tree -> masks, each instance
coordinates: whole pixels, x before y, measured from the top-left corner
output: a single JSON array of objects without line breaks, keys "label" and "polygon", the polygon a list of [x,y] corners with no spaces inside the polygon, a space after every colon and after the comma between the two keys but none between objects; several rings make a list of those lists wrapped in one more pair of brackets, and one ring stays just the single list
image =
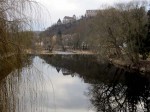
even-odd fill
[{"label": "tree", "polygon": [[147,14],[148,16],[148,22],[145,27],[147,28],[145,28],[147,33],[146,34],[145,38],[143,40],[142,38],[140,49],[139,47],[140,50],[139,51],[142,56],[143,56],[143,59],[145,59],[149,56],[150,48],[150,43],[149,45],[150,41],[150,9]]},{"label": "tree", "polygon": [[[20,75],[20,71],[22,71],[18,69],[21,68],[25,65],[27,60],[22,60],[25,59],[23,55],[22,48],[26,48],[29,47],[30,43],[30,39],[33,37],[32,32],[28,31],[31,29],[30,24],[31,26],[30,18],[28,18],[32,12],[32,14],[36,14],[31,11],[35,10],[35,7],[34,7],[37,3],[33,1],[29,0],[0,0],[0,76],[1,82],[3,78],[14,70],[15,75]],[[0,106],[0,110],[1,112],[18,111],[16,107],[17,101],[15,98],[15,96],[14,94],[11,98],[7,96],[9,94],[7,90],[7,85],[6,87],[5,85],[5,83],[0,91],[0,97],[1,101]],[[13,72],[11,75],[13,76]],[[15,69],[18,68],[17,70]]]},{"label": "tree", "polygon": [[[126,59],[124,60],[128,59],[129,62],[134,63],[138,63],[139,61],[139,55],[140,49],[142,42],[141,40],[145,39],[147,32],[145,25],[147,24],[147,20],[146,9],[145,11],[146,4],[139,2],[130,2],[126,4],[118,4],[113,7],[109,7],[105,9],[99,11],[98,15],[94,18],[93,23],[93,27],[94,31],[92,31],[93,36],[90,37],[93,39],[94,39],[96,44],[99,49],[99,53],[103,56],[108,57],[111,55],[114,55],[117,59],[121,58],[122,60]],[[126,47],[124,46],[125,44],[126,46]]]},{"label": "tree", "polygon": [[[30,30],[31,29],[30,24],[31,26],[31,21],[29,17],[31,17],[32,14],[30,13],[35,13],[35,6],[38,5],[36,2],[29,0],[1,0],[0,3],[0,54],[3,55],[13,53],[21,53],[22,46],[24,46],[25,41],[21,41],[21,38],[25,38],[28,36],[31,37],[31,36],[28,31],[28,34],[27,34],[26,30]],[[25,31],[27,35],[25,36]],[[40,8],[39,6],[38,8]],[[25,40],[27,39],[23,39]]]},{"label": "tree", "polygon": [[62,34],[61,30],[59,29],[57,33],[58,41],[59,45],[61,45],[63,51],[66,51],[66,49],[63,43]]}]

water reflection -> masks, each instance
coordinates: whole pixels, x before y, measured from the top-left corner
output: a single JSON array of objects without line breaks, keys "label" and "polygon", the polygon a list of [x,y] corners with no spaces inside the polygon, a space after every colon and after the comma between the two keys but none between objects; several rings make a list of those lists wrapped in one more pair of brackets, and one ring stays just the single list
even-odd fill
[{"label": "water reflection", "polygon": [[117,68],[108,63],[102,63],[98,62],[95,56],[83,55],[54,55],[50,56],[46,56],[34,57],[30,57],[30,64],[22,64],[22,68],[10,70],[9,75],[5,75],[0,81],[0,112],[119,112],[144,112],[142,111],[148,112],[150,107],[150,79],[148,75],[142,75],[134,72],[130,73],[122,69]]},{"label": "water reflection", "polygon": [[149,112],[150,104],[150,93],[149,95],[150,88],[149,83],[149,79],[133,73],[134,74],[125,74],[125,78],[123,82],[119,82],[119,77],[113,80],[113,82],[109,84],[100,83],[100,84],[91,85],[88,95],[89,96],[92,103],[95,107],[98,112],[101,111],[118,112],[116,111],[133,112]]},{"label": "water reflection", "polygon": [[[2,80],[1,79],[0,88],[0,99],[1,103],[0,104],[0,108],[1,112],[36,112],[37,109],[40,112],[44,111],[42,110],[44,109],[40,107],[41,105],[41,101],[45,99],[46,95],[43,96],[42,94],[43,88],[44,90],[43,86],[39,86],[42,84],[43,76],[41,76],[41,72],[40,74],[37,69],[36,69],[31,66],[26,66],[21,69],[17,69],[10,73],[7,77]],[[39,96],[43,98],[37,99]]]},{"label": "water reflection", "polygon": [[23,56],[23,58],[18,57],[20,58],[16,58],[16,56],[12,56],[10,57],[0,59],[0,81],[4,78],[10,73],[14,70],[16,69],[20,69],[24,66],[26,66],[31,63],[31,61],[32,57],[28,58],[28,57]]},{"label": "water reflection", "polygon": [[[150,110],[150,81],[149,74],[148,74],[144,76],[138,73],[132,72],[128,72],[122,69],[116,68],[113,66],[109,64],[97,63],[95,57],[79,56],[81,57],[77,56],[74,55],[69,57],[59,56],[53,56],[52,58],[42,57],[44,59],[48,61],[46,62],[51,64],[60,70],[61,67],[62,71],[65,68],[69,70],[68,74],[72,75],[73,74],[83,79],[85,83],[87,83],[91,84],[86,95],[89,97],[92,104],[97,112],[116,112],[120,111],[127,112],[149,112]],[[78,73],[79,74],[74,74],[74,73]]]},{"label": "water reflection", "polygon": [[55,68],[50,65],[45,63],[46,62],[38,57],[35,57],[32,62],[31,66],[24,67],[18,71],[19,70],[16,70],[12,72],[5,78],[1,81],[0,86],[0,112],[61,112],[87,112],[88,108],[89,102],[85,95],[84,96],[84,92],[87,88],[87,85],[83,83],[79,77],[72,78],[72,76],[68,76],[68,75],[64,77],[65,72],[62,71],[64,70],[60,70],[58,74],[58,72]]}]

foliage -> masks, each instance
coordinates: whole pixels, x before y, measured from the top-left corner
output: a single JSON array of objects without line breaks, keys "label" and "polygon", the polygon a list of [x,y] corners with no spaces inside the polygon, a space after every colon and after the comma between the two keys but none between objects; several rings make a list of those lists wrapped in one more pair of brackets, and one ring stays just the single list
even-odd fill
[{"label": "foliage", "polygon": [[149,56],[150,48],[150,43],[149,45],[150,41],[150,9],[147,14],[148,16],[148,22],[145,27],[147,27],[145,29],[147,30],[146,37],[142,39],[142,41],[141,45],[139,49],[140,55],[141,53],[143,55],[143,59],[145,59]]},{"label": "foliage", "polygon": [[94,18],[92,28],[94,29],[92,32],[93,36],[90,38],[94,39],[97,44],[97,46],[99,49],[101,55],[108,56],[113,55],[118,58],[126,59],[128,58],[130,62],[137,63],[139,60],[139,54],[141,46],[143,42],[141,41],[144,40],[146,38],[147,34],[146,26],[148,18],[145,10],[146,4],[142,2],[143,3],[137,2],[129,2],[131,3],[123,4],[118,4],[113,7],[110,7],[106,9],[102,10],[99,11],[98,15]]},{"label": "foliage", "polygon": [[148,38],[150,37],[149,30],[150,23],[148,19],[147,10],[146,11],[147,2],[143,1],[131,1],[133,2],[125,3],[121,3],[114,5],[114,6],[99,10],[97,16],[93,17],[84,17],[77,21],[73,23],[69,24],[54,25],[50,27],[45,31],[42,34],[46,36],[51,37],[56,34],[60,29],[63,35],[67,34],[74,35],[72,40],[70,40],[74,48],[79,48],[81,47],[83,43],[85,43],[89,46],[91,50],[95,51],[103,57],[108,58],[115,58],[127,61],[131,63],[138,63],[140,58],[140,53],[143,57],[143,59],[147,57],[149,53],[149,47],[150,49],[149,43],[150,39]]},{"label": "foliage", "polygon": [[[63,24],[57,25],[58,24],[52,25],[52,26],[48,28],[40,34],[40,37],[43,41],[46,40],[47,37],[51,38],[55,35],[59,36],[58,37],[58,39],[57,40],[61,42],[57,42],[61,45],[59,46],[62,46],[63,37],[60,37],[66,35],[71,35],[72,38],[70,43],[71,43],[73,48],[75,48],[75,49],[80,47],[82,43],[85,39],[87,35],[86,34],[85,28],[86,30],[88,27],[87,20],[83,19],[79,19],[81,20],[78,20],[72,23]],[[60,36],[59,32],[60,33],[61,30],[61,36]],[[64,48],[63,49],[64,51]]]},{"label": "foliage", "polygon": [[31,21],[30,14],[34,12],[36,10],[35,7],[37,3],[33,1],[27,0],[0,0],[1,4],[0,2],[0,52],[1,56],[12,53],[21,53],[21,50],[24,45],[27,46],[29,46],[29,41],[32,34],[28,32],[25,31],[28,29],[30,29],[30,25]]}]

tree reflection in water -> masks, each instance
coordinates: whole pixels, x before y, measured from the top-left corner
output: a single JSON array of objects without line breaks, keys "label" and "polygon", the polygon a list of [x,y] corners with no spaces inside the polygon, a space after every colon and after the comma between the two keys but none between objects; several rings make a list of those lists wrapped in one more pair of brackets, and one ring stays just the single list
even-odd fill
[{"label": "tree reflection in water", "polygon": [[96,110],[98,112],[141,112],[145,111],[146,112],[150,111],[150,78],[148,74],[142,75],[137,72],[128,72],[122,69],[117,68],[107,63],[103,63],[97,62],[96,58],[92,56],[80,56],[76,55],[68,56],[56,55],[51,57],[47,56],[40,56],[49,64],[50,64],[58,69],[58,71],[62,70],[62,71],[66,70],[64,75],[77,75],[84,80],[85,83],[88,83],[92,86],[90,86],[87,94],[85,94],[89,97],[92,104]]},{"label": "tree reflection in water", "polygon": [[93,104],[97,111],[98,112],[102,112],[100,111],[107,112],[144,112],[149,112],[150,104],[150,83],[148,78],[136,73],[131,73],[125,72],[124,76],[124,80],[120,82],[120,76],[123,74],[118,73],[118,71],[116,71],[116,72],[113,76],[113,80],[112,80],[108,83],[107,84],[103,82],[98,82],[101,80],[96,79],[97,84],[92,84],[90,88],[89,87],[89,91],[88,95],[90,98],[91,103]]},{"label": "tree reflection in water", "polygon": [[[19,88],[21,85],[22,78],[21,75],[22,70],[23,72],[23,67],[25,67],[29,66],[32,62],[33,57],[31,56],[25,56],[27,57],[23,57],[21,60],[13,57],[10,57],[6,59],[0,60],[0,65],[1,63],[0,70],[0,112],[19,112],[19,108],[16,107],[19,105],[21,107],[19,103],[19,97],[17,96],[19,93]],[[15,72],[12,72],[13,71]]]}]

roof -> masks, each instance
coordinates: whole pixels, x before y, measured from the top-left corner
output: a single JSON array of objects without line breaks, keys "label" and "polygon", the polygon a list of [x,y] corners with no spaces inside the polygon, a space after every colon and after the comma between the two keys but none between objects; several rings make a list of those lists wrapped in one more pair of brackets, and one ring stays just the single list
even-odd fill
[{"label": "roof", "polygon": [[73,17],[65,16],[64,19],[75,19]]},{"label": "roof", "polygon": [[86,10],[86,12],[97,12],[101,10],[99,10]]},{"label": "roof", "polygon": [[61,23],[59,22],[61,22],[60,18],[57,22]]}]

